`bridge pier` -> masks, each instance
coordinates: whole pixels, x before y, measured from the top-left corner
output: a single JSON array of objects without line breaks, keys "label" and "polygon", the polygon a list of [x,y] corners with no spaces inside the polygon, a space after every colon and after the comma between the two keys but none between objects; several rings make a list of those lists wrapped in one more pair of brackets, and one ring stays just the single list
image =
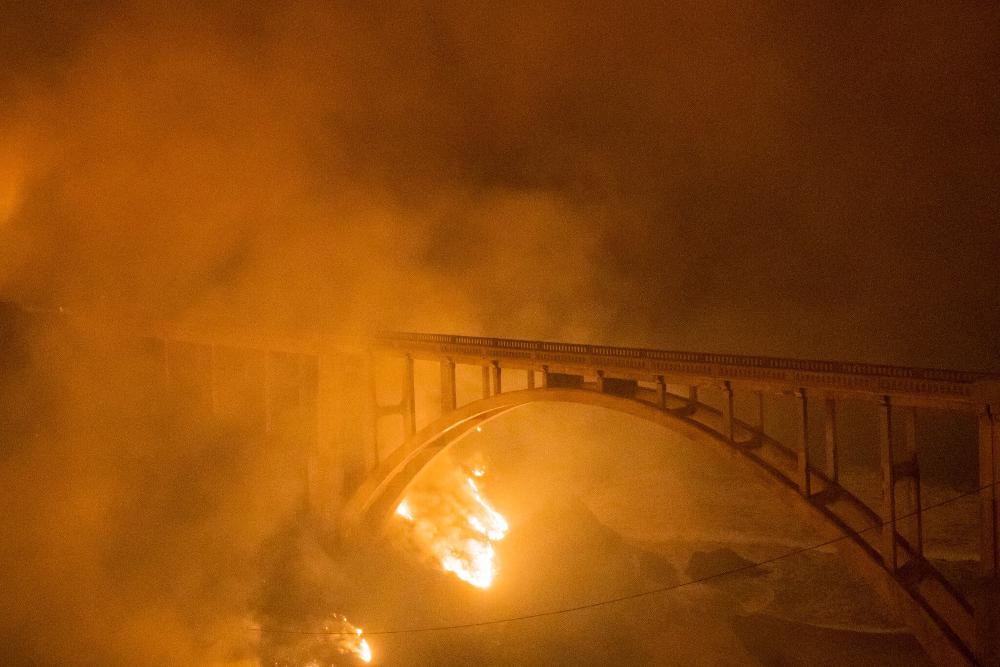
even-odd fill
[{"label": "bridge pier", "polygon": [[897,536],[905,540],[913,559],[920,560],[923,555],[923,520],[921,508],[921,485],[916,438],[915,411],[912,407],[902,411],[903,427],[903,437],[899,459],[893,466],[894,491],[897,495],[897,513],[906,517],[901,522],[897,530]]},{"label": "bridge pier", "polygon": [[721,415],[722,423],[722,433],[725,439],[730,443],[734,442],[734,409],[735,405],[734,396],[734,392],[730,381],[723,381],[723,395]]},{"label": "bridge pier", "polygon": [[765,426],[765,416],[764,393],[761,391],[755,391],[756,405],[756,418],[754,424],[755,428],[758,433],[763,434]]},{"label": "bridge pier", "polygon": [[808,401],[806,389],[800,388],[795,393],[797,412],[797,421],[798,425],[796,443],[797,473],[797,481],[800,493],[807,498],[811,496],[811,486],[809,452],[809,434]]},{"label": "bridge pier", "polygon": [[836,417],[837,411],[836,398],[827,395],[824,402],[824,472],[831,482],[838,483],[839,479],[839,460]]},{"label": "bridge pier", "polygon": [[890,396],[883,396],[879,403],[879,445],[882,488],[882,506],[881,517],[883,524],[881,528],[882,536],[882,555],[884,566],[894,574],[898,569],[898,546],[896,538],[896,517],[893,424],[893,412]]},{"label": "bridge pier", "polygon": [[986,406],[978,416],[978,434],[980,505],[980,580],[976,596],[973,600],[976,640],[975,651],[977,659],[982,665],[1000,665],[1000,491],[997,486],[1000,481],[1000,421],[997,406]]},{"label": "bridge pier", "polygon": [[502,393],[502,370],[498,360],[493,360],[489,367],[490,389],[490,395],[498,395]]},{"label": "bridge pier", "polygon": [[449,358],[445,358],[440,363],[440,379],[441,409],[442,415],[457,409],[456,367],[455,362]]}]

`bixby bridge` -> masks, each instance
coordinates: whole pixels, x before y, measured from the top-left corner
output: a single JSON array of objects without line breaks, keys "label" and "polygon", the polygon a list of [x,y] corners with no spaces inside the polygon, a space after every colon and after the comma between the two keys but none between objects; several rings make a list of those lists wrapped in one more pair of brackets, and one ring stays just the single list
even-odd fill
[{"label": "bixby bridge", "polygon": [[[931,657],[940,664],[1000,665],[1000,505],[996,483],[1000,476],[1000,376],[880,365],[671,351],[481,337],[402,333],[377,335],[368,340],[260,336],[252,333],[119,323],[100,326],[118,340],[142,338],[144,351],[167,396],[184,395],[206,419],[223,419],[235,413],[259,412],[258,428],[271,432],[281,420],[296,422],[303,483],[311,512],[341,532],[378,530],[422,467],[462,436],[492,418],[531,402],[556,401],[596,405],[658,423],[743,463],[804,518],[836,541],[839,551],[902,616]],[[923,414],[968,422],[975,437],[979,514],[974,537],[979,546],[978,578],[973,586],[957,587],[926,557],[918,429]],[[874,416],[867,439],[879,456],[880,499],[865,498],[843,482],[840,469],[848,444],[842,433],[853,410]],[[79,330],[93,330],[96,324],[52,313],[33,315]]]}]

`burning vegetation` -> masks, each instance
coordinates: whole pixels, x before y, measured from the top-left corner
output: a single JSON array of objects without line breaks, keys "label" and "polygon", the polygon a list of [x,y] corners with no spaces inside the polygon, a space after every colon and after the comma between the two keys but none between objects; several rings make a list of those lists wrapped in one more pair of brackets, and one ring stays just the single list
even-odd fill
[{"label": "burning vegetation", "polygon": [[437,563],[443,570],[476,587],[486,589],[492,584],[497,572],[494,542],[504,539],[509,527],[505,517],[494,509],[481,493],[477,480],[485,475],[485,467],[479,466],[473,468],[453,470],[426,486],[411,491],[396,508],[396,515],[402,519],[408,541],[423,555]]},{"label": "burning vegetation", "polygon": [[262,639],[260,648],[261,664],[267,667],[330,667],[341,664],[346,656],[367,663],[371,663],[373,655],[369,644],[363,636],[363,631],[349,622],[347,618],[339,614],[334,614],[308,628],[291,633],[266,634]]}]

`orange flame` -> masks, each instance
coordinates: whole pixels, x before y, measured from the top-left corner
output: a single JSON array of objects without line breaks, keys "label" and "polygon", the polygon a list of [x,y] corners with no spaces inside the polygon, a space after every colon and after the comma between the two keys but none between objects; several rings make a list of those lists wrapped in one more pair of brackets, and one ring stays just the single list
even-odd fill
[{"label": "orange flame", "polygon": [[503,539],[508,529],[507,520],[490,505],[482,495],[474,478],[485,474],[485,468],[478,467],[471,471],[471,475],[457,475],[448,478],[449,483],[437,488],[412,492],[396,507],[396,514],[409,524],[409,537],[418,548],[438,562],[442,569],[479,588],[486,589],[491,585],[496,575],[494,542]]},{"label": "orange flame", "polygon": [[328,623],[323,630],[344,633],[337,637],[337,650],[342,653],[355,655],[365,663],[370,663],[372,659],[372,651],[367,641],[363,636],[363,630],[351,624],[344,616],[336,615],[334,619],[336,627]]}]

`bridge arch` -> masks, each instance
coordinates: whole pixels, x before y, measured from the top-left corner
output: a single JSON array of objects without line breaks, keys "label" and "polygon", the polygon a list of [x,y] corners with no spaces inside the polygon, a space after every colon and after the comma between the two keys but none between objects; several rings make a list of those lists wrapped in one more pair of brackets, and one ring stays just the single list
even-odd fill
[{"label": "bridge arch", "polygon": [[819,471],[808,470],[811,493],[803,496],[797,477],[798,460],[795,452],[748,424],[692,398],[686,407],[666,409],[647,401],[580,388],[534,388],[494,394],[446,413],[406,439],[367,476],[345,506],[341,519],[348,539],[381,532],[421,470],[477,427],[528,404],[542,402],[565,403],[595,406],[642,419],[715,449],[718,454],[741,464],[821,535],[833,541],[838,552],[905,621],[935,661],[944,664],[975,664],[975,658],[969,654],[952,629],[882,565],[879,549],[881,518],[862,502]]},{"label": "bridge arch", "polygon": [[[417,475],[435,458],[449,449],[466,435],[489,421],[529,404],[542,402],[578,404],[598,407],[651,422],[696,441],[715,446],[719,453],[746,463],[750,461],[738,447],[731,446],[716,431],[681,411],[662,411],[642,401],[581,389],[528,389],[499,394],[467,404],[435,420],[406,440],[372,471],[359,487],[345,507],[343,519],[349,530],[377,530],[393,513],[394,509],[407,493]],[[783,482],[760,466],[747,466],[747,470],[776,490],[789,492],[789,499],[800,505],[804,501],[790,481]],[[824,521],[816,525],[832,535],[830,522]]]}]

